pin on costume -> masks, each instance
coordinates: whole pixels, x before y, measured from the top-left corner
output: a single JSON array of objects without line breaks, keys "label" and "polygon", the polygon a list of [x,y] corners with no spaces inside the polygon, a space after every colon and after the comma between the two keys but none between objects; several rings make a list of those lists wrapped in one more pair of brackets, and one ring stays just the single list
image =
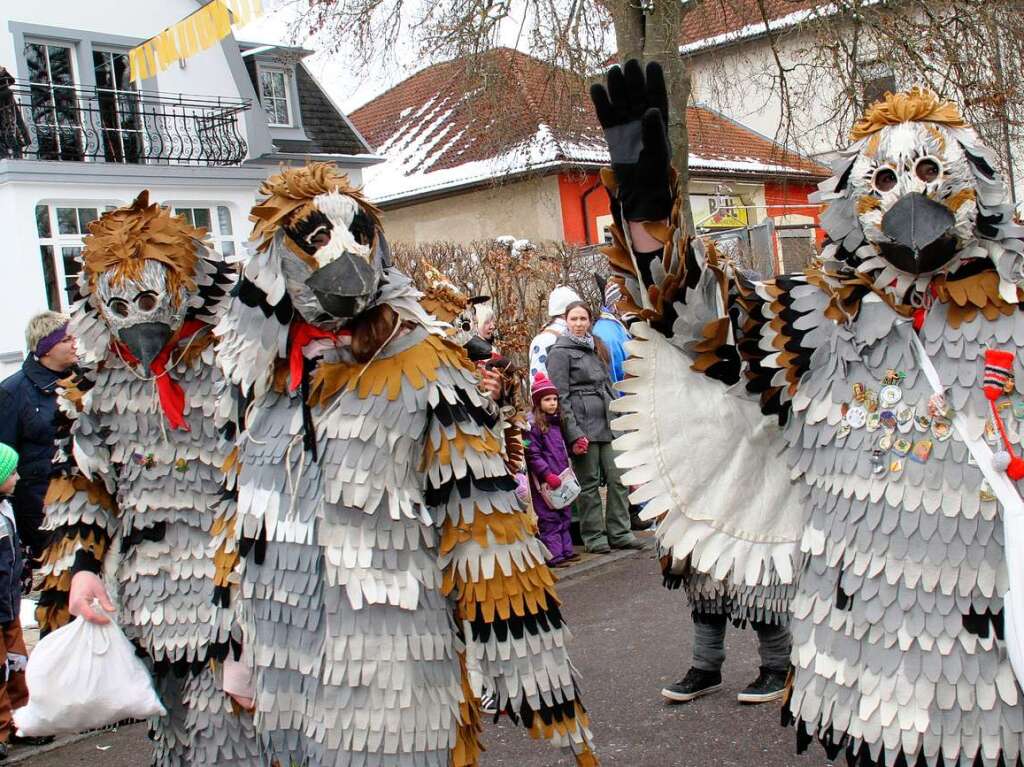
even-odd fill
[{"label": "pin on costume", "polygon": [[1004,548],[1005,481],[1014,482],[1022,432],[1016,415],[1022,396],[1024,245],[993,155],[952,105],[923,89],[888,96],[867,110],[818,195],[827,239],[819,265],[771,280],[750,280],[719,254],[685,235],[666,133],[667,101],[658,71],[630,62],[592,94],[611,150],[612,168],[602,174],[613,201],[613,244],[605,251],[626,295],[619,308],[637,317],[618,412],[620,462],[648,518],[663,516],[657,532],[668,574],[686,564],[746,588],[792,583],[793,688],[785,710],[803,751],[813,739],[852,765],[988,766],[1020,764],[1024,729],[1024,707],[1003,636],[1010,552]]}]

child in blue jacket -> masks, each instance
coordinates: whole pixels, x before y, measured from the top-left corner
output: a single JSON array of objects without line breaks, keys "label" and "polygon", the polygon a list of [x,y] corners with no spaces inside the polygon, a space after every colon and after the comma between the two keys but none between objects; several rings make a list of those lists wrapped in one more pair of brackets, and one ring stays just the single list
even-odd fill
[{"label": "child in blue jacket", "polygon": [[14,740],[13,710],[28,703],[28,694],[24,671],[27,660],[27,652],[20,622],[22,556],[13,510],[8,498],[13,492],[18,480],[17,467],[19,457],[16,451],[6,444],[0,442],[0,679],[0,761],[7,758],[10,743]]}]

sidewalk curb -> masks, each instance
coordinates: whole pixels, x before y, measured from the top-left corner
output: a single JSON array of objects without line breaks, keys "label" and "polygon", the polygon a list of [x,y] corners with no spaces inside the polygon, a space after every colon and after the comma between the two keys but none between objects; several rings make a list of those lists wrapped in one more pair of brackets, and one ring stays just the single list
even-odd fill
[{"label": "sidewalk curb", "polygon": [[554,571],[557,578],[557,583],[563,583],[570,581],[619,561],[632,557],[644,556],[653,557],[653,550],[623,549],[625,550],[615,550],[610,553],[564,569],[560,571]]},{"label": "sidewalk curb", "polygon": [[137,721],[119,725],[76,734],[58,736],[54,742],[40,746],[33,746],[17,747],[5,761],[4,765],[16,764],[41,755],[78,743],[82,741],[107,735],[116,735],[122,730],[140,725],[147,725],[147,722]]},{"label": "sidewalk curb", "polygon": [[58,737],[54,742],[41,746],[27,747],[23,748],[19,747],[4,761],[6,765],[16,764],[46,753],[92,738],[108,733],[101,731],[97,731]]}]

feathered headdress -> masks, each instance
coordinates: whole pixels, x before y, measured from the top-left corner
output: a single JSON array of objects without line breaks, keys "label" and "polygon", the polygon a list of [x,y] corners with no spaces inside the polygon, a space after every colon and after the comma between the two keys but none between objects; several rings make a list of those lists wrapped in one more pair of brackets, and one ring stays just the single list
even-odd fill
[{"label": "feathered headdress", "polygon": [[77,278],[77,287],[82,299],[73,306],[70,331],[78,340],[78,347],[83,362],[88,365],[102,362],[110,352],[110,331],[99,310],[99,277],[109,274],[113,285],[125,280],[141,280],[147,262],[157,262],[167,267],[166,286],[172,302],[185,301],[187,319],[197,319],[209,323],[215,322],[235,280],[235,272],[206,240],[206,230],[189,225],[183,217],[172,215],[168,208],[149,203],[148,191],[143,190],[130,205],[106,212],[90,225],[80,257],[82,268]]},{"label": "feathered headdress", "polygon": [[953,128],[965,128],[967,124],[956,105],[951,102],[941,100],[939,96],[930,89],[914,87],[907,91],[894,94],[887,91],[884,97],[870,106],[862,119],[857,122],[851,132],[851,140],[858,140],[877,132],[887,126],[910,122],[927,122],[943,124]]},{"label": "feathered headdress", "polygon": [[420,301],[426,310],[444,322],[451,322],[463,312],[470,303],[467,296],[435,267],[424,259],[421,259],[421,278],[419,286],[425,295]]},{"label": "feathered headdress", "polygon": [[83,271],[90,287],[94,289],[99,276],[108,273],[115,284],[125,280],[138,280],[147,261],[158,261],[168,268],[168,290],[175,297],[183,286],[188,292],[196,289],[195,272],[198,258],[196,242],[205,239],[206,230],[189,225],[182,216],[172,216],[169,209],[148,201],[148,190],[143,190],[130,205],[106,212],[88,225],[89,233],[84,239],[84,249],[82,253]]},{"label": "feathered headdress", "polygon": [[351,185],[348,176],[338,171],[334,164],[315,162],[299,168],[283,168],[281,172],[266,179],[260,186],[259,193],[265,197],[251,211],[250,219],[254,224],[250,239],[258,244],[258,250],[262,251],[268,248],[280,226],[301,221],[315,210],[314,199],[319,195],[338,192],[353,198],[373,221],[376,227],[380,228],[380,211],[364,197],[361,191]]}]

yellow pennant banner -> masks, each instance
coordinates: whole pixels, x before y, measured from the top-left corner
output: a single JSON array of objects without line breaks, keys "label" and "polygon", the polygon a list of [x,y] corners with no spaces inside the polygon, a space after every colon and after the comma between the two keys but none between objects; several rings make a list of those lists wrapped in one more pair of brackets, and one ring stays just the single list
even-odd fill
[{"label": "yellow pennant banner", "polygon": [[244,25],[263,12],[261,0],[214,0],[187,17],[167,28],[129,52],[130,74],[132,81],[136,82],[152,77],[168,68],[174,61],[187,59],[195,54],[212,46],[230,34],[232,25]]}]

